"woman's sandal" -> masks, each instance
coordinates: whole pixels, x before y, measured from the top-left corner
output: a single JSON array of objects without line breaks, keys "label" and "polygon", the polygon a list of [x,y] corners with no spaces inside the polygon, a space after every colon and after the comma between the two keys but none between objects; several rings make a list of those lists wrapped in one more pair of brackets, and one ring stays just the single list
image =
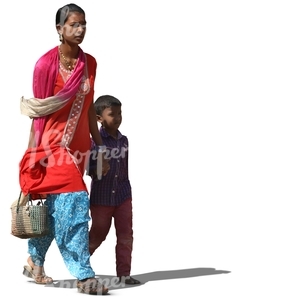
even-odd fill
[{"label": "woman's sandal", "polygon": [[29,265],[24,266],[23,272],[23,276],[24,275],[30,278],[34,279],[35,283],[40,284],[49,284],[53,283],[53,279],[50,277],[46,276],[42,267],[42,271],[33,270],[35,269],[33,268],[38,266],[35,266],[30,257],[27,259]]},{"label": "woman's sandal", "polygon": [[106,287],[100,282],[95,278],[86,278],[88,279],[81,280],[77,280],[77,289],[79,293],[81,293],[93,295],[106,295],[108,292],[108,288]]}]

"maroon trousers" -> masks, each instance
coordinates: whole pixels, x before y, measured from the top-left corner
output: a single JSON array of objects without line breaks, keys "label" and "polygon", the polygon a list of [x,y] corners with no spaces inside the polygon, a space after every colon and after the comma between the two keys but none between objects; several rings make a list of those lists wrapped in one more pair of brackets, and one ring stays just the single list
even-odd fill
[{"label": "maroon trousers", "polygon": [[89,205],[90,207],[92,222],[91,228],[89,234],[89,249],[91,256],[105,239],[111,227],[112,219],[114,219],[114,223],[117,241],[115,249],[116,255],[116,272],[117,276],[126,276],[130,275],[131,269],[132,250],[133,242],[132,215],[132,199],[128,199],[118,206]]}]

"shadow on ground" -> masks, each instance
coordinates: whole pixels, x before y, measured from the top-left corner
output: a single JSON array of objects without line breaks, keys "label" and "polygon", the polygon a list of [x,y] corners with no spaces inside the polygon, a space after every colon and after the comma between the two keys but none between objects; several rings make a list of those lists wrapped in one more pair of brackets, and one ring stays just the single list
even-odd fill
[{"label": "shadow on ground", "polygon": [[[118,289],[127,288],[137,287],[145,284],[150,281],[177,279],[187,278],[201,276],[224,274],[230,273],[230,271],[221,270],[217,270],[213,268],[193,268],[189,269],[171,270],[163,271],[159,271],[147,273],[132,275],[134,278],[139,280],[142,284],[134,285],[126,285],[123,283],[118,282],[118,278],[116,276],[104,275],[96,275],[99,281],[100,281],[110,289],[108,290],[114,290]],[[67,288],[76,288],[76,279],[66,279],[64,280],[53,281],[55,283],[46,285],[46,287]]]}]

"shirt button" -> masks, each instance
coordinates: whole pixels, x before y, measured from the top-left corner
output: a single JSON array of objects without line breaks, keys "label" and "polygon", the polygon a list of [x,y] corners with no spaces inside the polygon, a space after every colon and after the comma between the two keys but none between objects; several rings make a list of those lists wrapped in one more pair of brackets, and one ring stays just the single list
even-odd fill
[{"label": "shirt button", "polygon": [[118,177],[118,175],[115,175],[115,177]]},{"label": "shirt button", "polygon": [[114,189],[112,192],[113,193],[115,193]]}]

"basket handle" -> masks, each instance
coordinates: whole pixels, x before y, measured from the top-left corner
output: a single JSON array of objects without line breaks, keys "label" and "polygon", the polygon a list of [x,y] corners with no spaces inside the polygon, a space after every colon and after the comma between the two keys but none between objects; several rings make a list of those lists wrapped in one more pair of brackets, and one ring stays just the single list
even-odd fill
[{"label": "basket handle", "polygon": [[19,205],[21,197],[22,191],[20,191],[20,192],[17,204],[17,209],[19,206]]},{"label": "basket handle", "polygon": [[[39,204],[44,205],[45,205],[42,199],[42,195],[40,194],[38,194],[40,198],[40,199],[37,204],[37,205],[41,205]],[[30,200],[31,205],[33,205],[33,202],[31,201],[33,201],[31,197],[31,194],[29,194],[28,199],[28,203]]]},{"label": "basket handle", "polygon": [[17,204],[16,212],[18,213],[19,212],[20,202],[22,194],[22,191],[20,191],[20,192]]}]

